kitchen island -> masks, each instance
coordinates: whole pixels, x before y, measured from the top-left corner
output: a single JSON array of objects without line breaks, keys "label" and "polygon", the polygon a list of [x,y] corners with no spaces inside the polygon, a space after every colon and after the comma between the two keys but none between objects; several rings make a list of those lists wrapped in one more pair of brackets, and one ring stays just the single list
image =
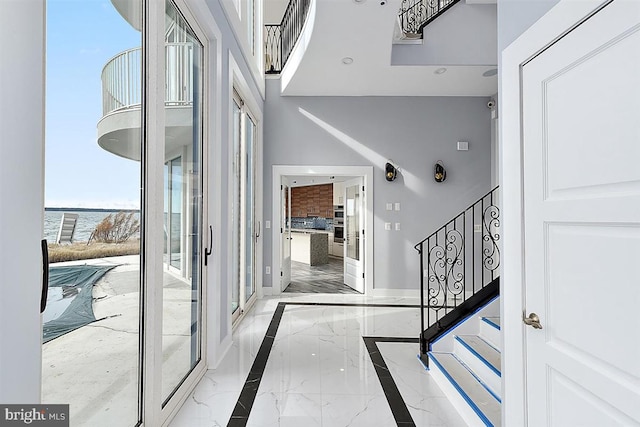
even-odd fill
[{"label": "kitchen island", "polygon": [[303,229],[291,229],[291,260],[301,262],[312,266],[326,264],[329,262],[328,253],[328,234],[325,230]]}]

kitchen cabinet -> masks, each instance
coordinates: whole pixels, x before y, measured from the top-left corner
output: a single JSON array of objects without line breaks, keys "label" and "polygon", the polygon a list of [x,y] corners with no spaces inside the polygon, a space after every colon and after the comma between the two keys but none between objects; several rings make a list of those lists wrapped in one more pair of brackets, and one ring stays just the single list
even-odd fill
[{"label": "kitchen cabinet", "polygon": [[344,244],[342,243],[338,243],[334,242],[332,248],[332,255],[342,258],[344,255]]},{"label": "kitchen cabinet", "polygon": [[344,183],[334,183],[333,186],[333,205],[344,205]]}]

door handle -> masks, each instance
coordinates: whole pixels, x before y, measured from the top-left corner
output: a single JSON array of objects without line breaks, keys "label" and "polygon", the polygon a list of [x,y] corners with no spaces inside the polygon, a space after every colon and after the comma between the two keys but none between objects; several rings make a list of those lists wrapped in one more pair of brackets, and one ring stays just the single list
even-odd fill
[{"label": "door handle", "polygon": [[533,313],[530,313],[528,317],[523,317],[523,321],[526,325],[531,326],[535,329],[541,329],[543,328],[540,322],[540,320],[537,314],[532,312]]},{"label": "door handle", "polygon": [[208,258],[212,253],[212,246],[213,236],[212,227],[210,224],[209,229],[210,229],[209,238],[209,247],[207,248],[205,248],[205,257],[204,261],[206,267],[208,263]]},{"label": "door handle", "polygon": [[48,247],[46,239],[42,239],[41,243],[42,259],[43,266],[42,277],[41,303],[40,308],[40,313],[44,312],[46,308],[48,294],[49,280],[49,266]]}]

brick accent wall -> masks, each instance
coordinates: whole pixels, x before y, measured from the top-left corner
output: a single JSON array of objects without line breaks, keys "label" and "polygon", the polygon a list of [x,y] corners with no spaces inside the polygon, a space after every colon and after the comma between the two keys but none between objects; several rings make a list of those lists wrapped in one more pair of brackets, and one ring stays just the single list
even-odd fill
[{"label": "brick accent wall", "polygon": [[317,185],[297,187],[292,188],[291,193],[292,213],[292,217],[300,217],[315,216],[325,218],[333,218],[333,184],[324,184],[322,185]]}]

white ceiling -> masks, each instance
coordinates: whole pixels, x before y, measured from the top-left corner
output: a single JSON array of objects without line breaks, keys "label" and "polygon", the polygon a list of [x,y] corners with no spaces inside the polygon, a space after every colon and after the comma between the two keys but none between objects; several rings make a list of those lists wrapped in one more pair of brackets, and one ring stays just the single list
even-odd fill
[{"label": "white ceiling", "polygon": [[[282,95],[321,96],[489,96],[497,93],[497,76],[487,78],[482,76],[485,71],[496,68],[495,64],[477,66],[449,66],[445,64],[426,66],[390,66],[395,23],[401,0],[388,0],[385,5],[381,5],[381,0],[365,0],[358,3],[353,0],[316,0],[316,11],[313,21],[313,27],[304,53],[295,72],[283,89]],[[352,65],[344,65],[341,60],[345,57],[353,58]],[[448,69],[444,74],[434,74],[435,70],[444,66]],[[295,64],[294,60],[287,67]]]}]

